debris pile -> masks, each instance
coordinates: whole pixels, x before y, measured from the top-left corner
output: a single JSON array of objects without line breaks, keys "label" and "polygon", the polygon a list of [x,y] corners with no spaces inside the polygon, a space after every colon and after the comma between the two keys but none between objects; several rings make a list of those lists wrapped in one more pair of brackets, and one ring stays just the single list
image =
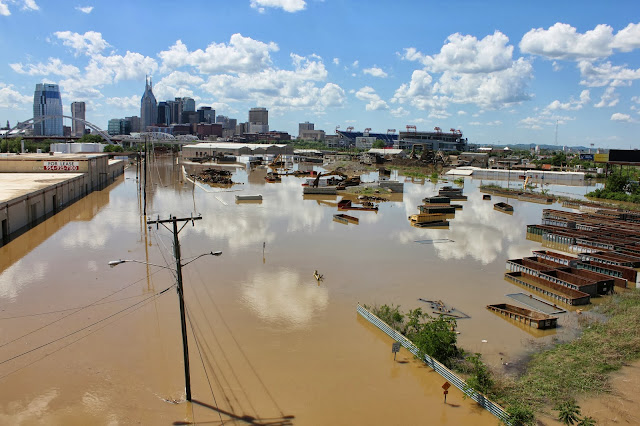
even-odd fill
[{"label": "debris pile", "polygon": [[190,175],[193,179],[201,182],[211,184],[231,185],[235,183],[231,180],[231,172],[226,170],[210,169],[205,169],[199,173]]}]

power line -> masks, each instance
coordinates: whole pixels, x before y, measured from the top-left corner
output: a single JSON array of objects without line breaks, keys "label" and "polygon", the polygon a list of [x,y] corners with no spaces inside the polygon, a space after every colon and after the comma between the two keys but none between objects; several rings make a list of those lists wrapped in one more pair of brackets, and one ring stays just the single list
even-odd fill
[{"label": "power line", "polygon": [[[284,413],[269,390],[248,358],[242,347],[234,335],[229,326],[222,315],[219,308],[213,299],[213,298],[208,287],[203,285],[208,296],[213,306],[218,313],[218,315],[224,327],[228,330],[229,334],[233,340],[245,361],[250,368],[253,373],[264,390],[282,416],[284,417]],[[198,270],[199,278],[203,282],[202,278]]]},{"label": "power line", "polygon": [[140,282],[146,278],[142,278],[136,281],[135,281],[108,295],[101,298],[90,304],[80,308],[76,311],[55,320],[31,331],[14,339],[4,343],[0,345],[0,349],[1,348],[7,345],[15,342],[23,338],[52,325],[65,319],[73,315],[106,299]]},{"label": "power line", "polygon": [[[5,376],[0,376],[0,380],[5,378],[12,374],[32,365],[57,352],[68,347],[77,342],[95,333],[112,324],[122,318],[138,310],[146,305],[146,303],[138,307],[125,314],[121,317],[94,330],[89,332],[88,333],[65,345],[46,354],[40,358],[33,361],[4,375]],[[155,296],[155,300],[159,296],[165,293],[166,290],[155,294],[141,302],[149,301],[149,304],[151,298]]]},{"label": "power line", "polygon": [[[218,347],[218,349],[227,365],[227,368],[230,372],[240,390],[243,394],[252,412],[258,414],[258,412],[253,405],[249,396],[245,390],[232,365],[211,324],[211,322],[207,317],[207,311],[203,306],[200,297],[197,297],[197,292],[194,285],[194,293],[196,293],[196,299],[205,319],[214,340]],[[219,367],[223,377],[228,384],[233,396],[237,403],[240,409],[242,409],[242,405],[233,391],[229,381],[223,373],[223,368]],[[206,339],[204,343],[209,351],[213,354],[213,351]],[[201,286],[205,285],[198,271],[198,276]],[[196,321],[195,325],[198,329],[198,324]]]},{"label": "power line", "polygon": [[[201,361],[212,396],[216,407],[218,406],[212,387],[202,355],[200,347],[199,341],[193,328],[193,322],[190,317],[188,309],[187,311],[187,315],[194,339]],[[222,425],[224,425],[221,414],[218,410],[218,414]]]},{"label": "power line", "polygon": [[78,333],[84,330],[115,316],[152,298],[162,294],[166,292],[175,285],[171,285],[171,286],[161,291],[150,296],[145,299],[119,311],[104,318],[79,329],[63,336],[31,349],[9,358],[2,361],[0,361],[0,365],[23,356],[30,353],[54,343],[61,340]]},{"label": "power line", "polygon": [[134,298],[144,296],[144,294],[136,295],[110,301],[98,303],[94,303],[87,305],[64,309],[58,310],[50,311],[28,314],[19,315],[7,317],[0,317],[0,320],[5,320],[22,318],[47,315],[57,313],[65,312],[73,310],[77,310],[86,308],[96,306],[117,302]]}]

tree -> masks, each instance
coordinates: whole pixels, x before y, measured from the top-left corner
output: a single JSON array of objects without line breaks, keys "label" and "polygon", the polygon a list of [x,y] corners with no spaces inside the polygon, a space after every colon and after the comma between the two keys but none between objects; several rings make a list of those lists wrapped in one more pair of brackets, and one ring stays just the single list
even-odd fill
[{"label": "tree", "polygon": [[422,312],[420,308],[409,311],[405,335],[416,345],[420,352],[421,357],[426,354],[436,359],[448,367],[451,367],[452,361],[459,356],[460,352],[456,345],[457,343],[457,336],[455,332],[456,321],[452,319],[441,316],[434,318]]},{"label": "tree", "polygon": [[372,144],[372,148],[381,149],[385,148],[385,144],[383,140],[378,139]]},{"label": "tree", "polygon": [[580,408],[577,404],[575,400],[571,400],[558,404],[554,410],[558,411],[558,420],[566,425],[573,425],[579,421],[580,421]]},{"label": "tree", "polygon": [[625,192],[626,187],[629,183],[629,177],[625,176],[621,174],[613,174],[608,177],[605,187],[608,191],[615,192]]},{"label": "tree", "polygon": [[577,426],[595,426],[596,424],[596,420],[589,416],[587,416],[583,418],[578,421]]},{"label": "tree", "polygon": [[119,145],[112,145],[110,144],[105,146],[103,152],[123,152],[123,147]]},{"label": "tree", "polygon": [[533,426],[535,423],[535,416],[531,408],[523,404],[518,402],[510,405],[506,410],[509,415],[510,425],[517,426]]},{"label": "tree", "polygon": [[494,381],[488,368],[481,360],[481,353],[477,353],[474,355],[467,357],[467,360],[473,365],[472,374],[467,381],[468,385],[477,391],[486,395],[490,394],[494,385]]},{"label": "tree", "polygon": [[104,140],[103,136],[90,134],[86,134],[81,137],[78,140],[79,143],[102,143]]}]

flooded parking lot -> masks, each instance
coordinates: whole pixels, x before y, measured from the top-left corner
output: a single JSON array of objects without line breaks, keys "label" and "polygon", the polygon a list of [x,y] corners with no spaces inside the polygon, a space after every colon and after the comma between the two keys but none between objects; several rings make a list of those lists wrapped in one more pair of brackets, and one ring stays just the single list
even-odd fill
[{"label": "flooded parking lot", "polygon": [[[183,269],[194,404],[185,404],[179,315],[172,252],[173,235],[162,227],[146,227],[134,168],[103,191],[94,192],[0,248],[0,423],[107,424],[231,423],[280,424],[497,424],[497,420],[453,388],[445,406],[441,386],[445,380],[402,350],[394,363],[390,338],[356,314],[356,304],[395,304],[407,309],[429,306],[417,299],[441,300],[471,317],[458,321],[459,345],[467,351],[480,352],[488,364],[500,372],[534,348],[572,335],[577,316],[572,312],[559,315],[559,329],[534,332],[485,309],[487,304],[511,302],[505,295],[525,290],[504,280],[505,260],[527,256],[542,245],[526,238],[526,224],[539,223],[543,207],[562,208],[510,199],[515,214],[507,215],[492,209],[501,197],[483,201],[478,181],[465,179],[463,209],[456,211],[448,229],[421,229],[410,226],[407,217],[416,213],[423,197],[435,195],[444,183],[405,183],[404,193],[379,204],[379,211],[347,212],[360,220],[358,225],[333,222],[339,197],[302,196],[302,179],[290,175],[273,184],[265,182],[266,169],[231,168],[235,185],[228,189],[193,184],[182,179],[181,168],[170,160],[151,163],[147,213],[150,218],[201,214],[203,219],[187,225],[180,234],[183,260],[221,249],[222,257],[203,257]],[[235,194],[262,194],[262,203],[236,203]],[[106,262],[116,259],[134,259],[166,267],[129,263],[110,268]],[[314,279],[314,270],[325,276],[321,282]],[[580,194],[587,191],[582,187],[568,190]]]}]

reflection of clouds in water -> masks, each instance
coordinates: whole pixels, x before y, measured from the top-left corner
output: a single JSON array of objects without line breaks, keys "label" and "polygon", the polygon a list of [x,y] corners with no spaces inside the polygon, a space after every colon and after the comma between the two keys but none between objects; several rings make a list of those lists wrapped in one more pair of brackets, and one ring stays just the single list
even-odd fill
[{"label": "reflection of clouds in water", "polygon": [[260,245],[264,242],[273,242],[277,236],[278,221],[284,221],[286,232],[314,232],[320,224],[327,220],[328,209],[318,206],[315,201],[302,201],[302,179],[284,177],[280,183],[268,187],[274,191],[263,194],[263,203],[258,205],[254,204],[238,205],[230,202],[228,206],[224,206],[214,197],[210,193],[198,198],[199,207],[203,211],[218,212],[213,219],[207,221],[207,226],[198,228],[197,232],[203,231],[211,239],[227,239],[230,250],[237,250],[254,245]]},{"label": "reflection of clouds in water", "polygon": [[[317,203],[311,202],[301,201],[302,194],[303,190],[301,186],[302,180],[295,178],[285,178],[277,187],[276,200],[274,200],[278,207],[278,211],[277,216],[288,219],[287,232],[295,232],[304,230],[308,232],[314,231],[324,219],[325,215],[325,208],[318,208]],[[267,201],[271,204],[271,199]]]},{"label": "reflection of clouds in water", "polygon": [[43,420],[44,416],[50,413],[50,404],[59,394],[59,390],[55,389],[52,389],[30,400],[27,406],[23,406],[18,402],[11,403],[8,411],[12,411],[10,412],[0,413],[0,423],[7,425],[15,425],[37,423]]},{"label": "reflection of clouds in water", "polygon": [[305,326],[317,312],[324,310],[328,304],[328,290],[322,286],[318,286],[312,276],[303,281],[297,272],[283,269],[277,272],[264,273],[260,272],[255,273],[244,286],[242,300],[261,318],[269,322],[278,322],[294,328]]},{"label": "reflection of clouds in water", "polygon": [[0,276],[0,298],[5,299],[15,299],[23,286],[33,282],[38,282],[44,279],[45,274],[48,267],[48,262],[39,261],[31,262],[27,264],[21,259],[6,269]]},{"label": "reflection of clouds in water", "polygon": [[[469,197],[468,201],[459,202],[451,201],[464,205],[463,209],[456,211],[455,218],[450,221],[449,231],[430,229],[420,229],[410,228],[396,235],[396,239],[403,243],[408,243],[418,240],[448,238],[455,242],[443,244],[434,244],[436,252],[441,259],[462,259],[470,257],[485,264],[493,262],[503,250],[503,241],[514,241],[519,235],[524,226],[524,222],[517,216],[511,216],[495,211],[492,202],[482,200],[482,194],[477,191],[467,194]],[[405,208],[411,208],[409,215],[417,213],[417,207],[425,196],[423,189],[419,194],[410,186],[409,194],[405,193]],[[521,247],[508,249],[509,254],[523,252],[525,248]]]},{"label": "reflection of clouds in water", "polygon": [[[89,222],[79,222],[74,224],[73,232],[63,231],[62,246],[66,248],[87,248],[96,249],[105,246],[110,238],[117,233],[115,231],[123,227],[134,228],[139,224],[140,219],[138,215],[132,212],[138,212],[138,207],[137,200],[123,197],[111,197],[109,203],[108,208],[103,210]],[[92,222],[98,218],[100,226],[93,226]]]}]

